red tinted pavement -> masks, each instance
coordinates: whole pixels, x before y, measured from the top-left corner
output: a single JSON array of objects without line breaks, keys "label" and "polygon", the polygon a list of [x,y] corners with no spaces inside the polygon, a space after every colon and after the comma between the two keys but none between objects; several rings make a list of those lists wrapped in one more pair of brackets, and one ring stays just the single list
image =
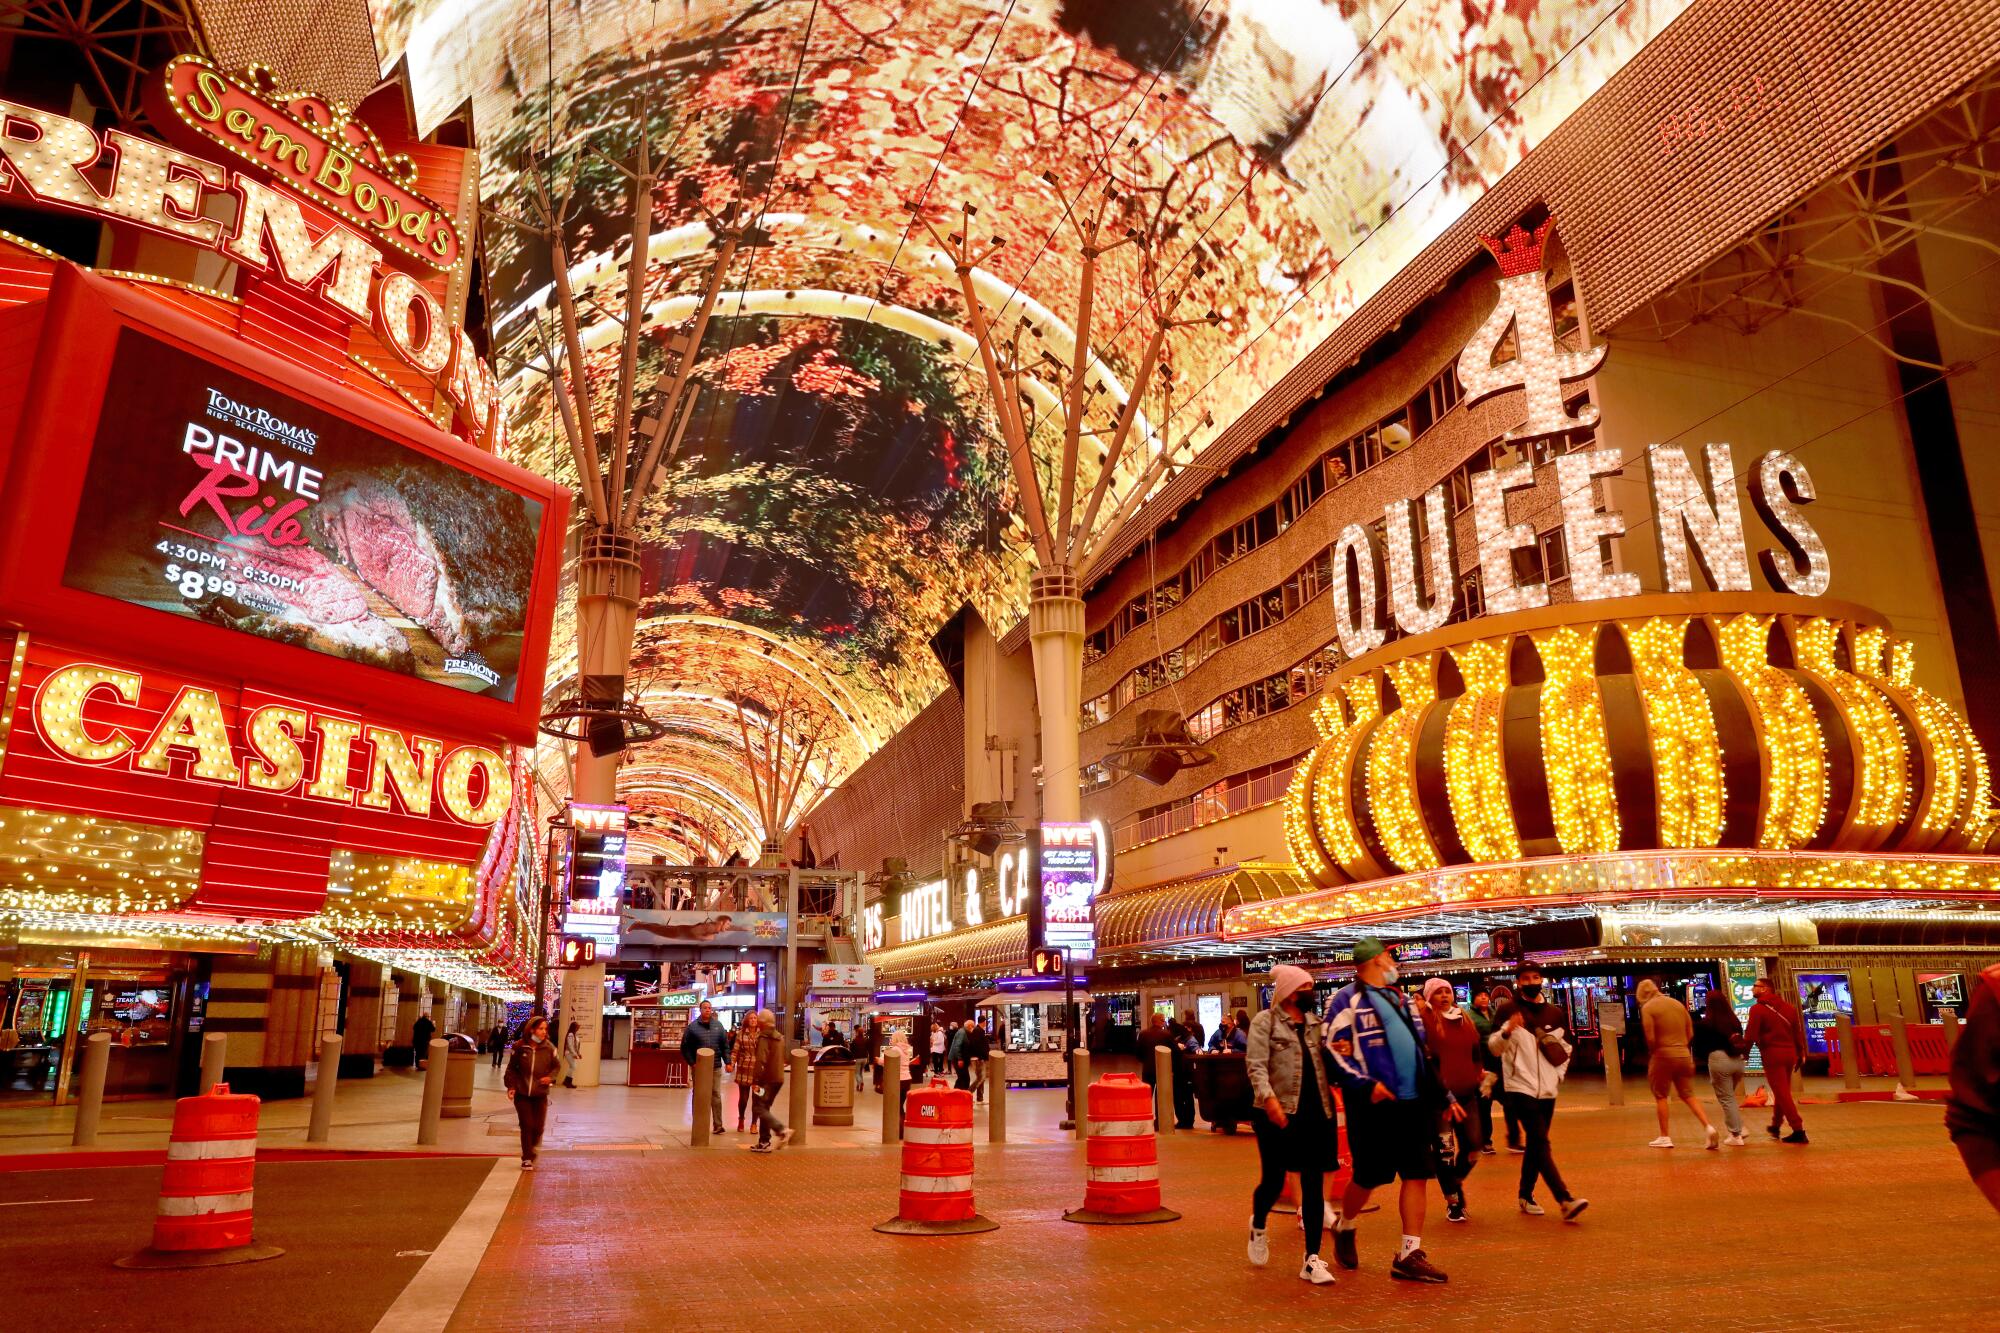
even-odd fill
[{"label": "red tinted pavement", "polygon": [[1392,1282],[1385,1271],[1399,1232],[1391,1207],[1363,1219],[1362,1270],[1323,1290],[1297,1280],[1302,1245],[1287,1219],[1273,1219],[1271,1267],[1252,1270],[1243,1254],[1255,1152],[1248,1137],[1182,1134],[1161,1145],[1165,1202],[1186,1216],[1162,1227],[1083,1227],[1059,1219],[1081,1201],[1082,1147],[1024,1143],[977,1151],[977,1203],[1001,1229],[972,1237],[916,1239],[878,1235],[869,1228],[895,1212],[894,1149],[794,1149],[766,1158],[735,1150],[551,1153],[520,1186],[451,1327],[455,1330],[543,1329],[556,1311],[569,1326],[838,1330],[1378,1328],[1670,1328],[1963,1329],[2000,1327],[2000,1223],[1963,1177],[1936,1104],[1810,1106],[1812,1146],[1776,1146],[1753,1127],[1753,1146],[1705,1153],[1691,1134],[1671,1153],[1643,1146],[1655,1132],[1650,1106],[1563,1112],[1556,1123],[1557,1155],[1574,1189],[1593,1201],[1580,1226],[1518,1215],[1513,1204],[1519,1157],[1485,1157],[1470,1182],[1473,1222],[1447,1225],[1434,1194],[1425,1247],[1453,1279],[1442,1289]]}]

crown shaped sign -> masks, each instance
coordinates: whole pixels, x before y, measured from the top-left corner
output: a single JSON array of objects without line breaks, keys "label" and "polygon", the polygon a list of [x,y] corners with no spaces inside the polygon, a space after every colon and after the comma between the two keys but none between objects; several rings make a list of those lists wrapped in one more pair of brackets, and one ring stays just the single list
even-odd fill
[{"label": "crown shaped sign", "polygon": [[1496,260],[1503,278],[1541,272],[1545,241],[1555,223],[1550,216],[1530,233],[1517,221],[1502,238],[1482,235],[1478,238]]}]

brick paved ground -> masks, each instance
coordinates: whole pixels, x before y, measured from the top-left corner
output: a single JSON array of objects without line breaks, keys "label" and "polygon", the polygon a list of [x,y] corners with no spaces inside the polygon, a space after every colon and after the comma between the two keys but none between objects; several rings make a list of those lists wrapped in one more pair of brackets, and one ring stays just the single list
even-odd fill
[{"label": "brick paved ground", "polygon": [[[1162,1144],[1166,1202],[1187,1216],[1167,1226],[1089,1229],[1059,1220],[1081,1201],[1081,1147],[1046,1143],[978,1148],[978,1204],[1001,1228],[981,1236],[922,1240],[883,1236],[869,1228],[895,1212],[894,1149],[804,1149],[761,1158],[741,1151],[552,1151],[521,1185],[452,1326],[455,1331],[545,1329],[557,1310],[566,1326],[862,1330],[1363,1328],[1626,1329],[1810,1327],[1823,1330],[1964,1329],[2000,1327],[2000,1224],[1967,1183],[1944,1137],[1937,1105],[1871,1104],[1808,1107],[1814,1144],[1801,1150],[1758,1139],[1745,1150],[1650,1150],[1651,1107],[1578,1108],[1557,1117],[1558,1156],[1573,1187],[1593,1201],[1580,1226],[1520,1216],[1512,1207],[1519,1158],[1486,1157],[1470,1183],[1474,1222],[1449,1227],[1435,1201],[1425,1245],[1453,1279],[1444,1289],[1393,1283],[1385,1271],[1397,1230],[1392,1211],[1369,1215],[1361,1231],[1363,1269],[1328,1290],[1297,1280],[1298,1236],[1274,1221],[1271,1267],[1254,1271],[1242,1255],[1255,1150],[1249,1140],[1195,1132]],[[1034,1095],[1016,1093],[1017,1115],[1042,1119]]]}]

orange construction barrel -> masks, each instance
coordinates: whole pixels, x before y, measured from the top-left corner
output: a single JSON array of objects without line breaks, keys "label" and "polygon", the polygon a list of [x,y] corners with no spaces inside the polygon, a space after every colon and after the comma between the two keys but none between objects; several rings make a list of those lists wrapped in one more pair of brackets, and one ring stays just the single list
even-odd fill
[{"label": "orange construction barrel", "polygon": [[998,1224],[976,1213],[973,1190],[973,1095],[969,1090],[951,1089],[940,1078],[912,1088],[904,1103],[901,1172],[898,1215],[873,1229],[892,1234],[964,1234],[995,1229]]},{"label": "orange construction barrel", "polygon": [[230,1093],[227,1083],[217,1083],[206,1093],[177,1101],[150,1248],[117,1261],[118,1266],[132,1268],[209,1266],[272,1258],[284,1252],[278,1247],[256,1245],[253,1240],[253,1182],[260,1101],[255,1095]]},{"label": "orange construction barrel", "polygon": [[1161,1205],[1152,1090],[1133,1074],[1115,1074],[1103,1076],[1087,1089],[1088,1129],[1086,1154],[1086,1185],[1083,1208],[1064,1213],[1064,1220],[1100,1224],[1136,1224],[1179,1220],[1180,1214]]}]

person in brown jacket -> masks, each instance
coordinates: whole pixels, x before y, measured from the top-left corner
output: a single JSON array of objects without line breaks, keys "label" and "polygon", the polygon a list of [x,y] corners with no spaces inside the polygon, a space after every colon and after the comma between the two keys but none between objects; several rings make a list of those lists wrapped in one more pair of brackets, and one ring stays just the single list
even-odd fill
[{"label": "person in brown jacket", "polygon": [[754,1096],[754,1053],[758,1030],[755,1013],[749,1013],[740,1018],[733,1032],[728,1062],[736,1087],[736,1132],[744,1132],[747,1115]]},{"label": "person in brown jacket", "polygon": [[525,1025],[521,1039],[514,1045],[503,1076],[506,1093],[516,1111],[520,1130],[523,1170],[533,1170],[546,1121],[549,1092],[560,1069],[560,1061],[548,1037],[548,1023],[546,1017],[534,1016]]},{"label": "person in brown jacket", "polygon": [[[757,1028],[749,1073],[754,1086],[754,1111],[759,1129],[759,1142],[752,1151],[767,1153],[780,1149],[791,1139],[793,1132],[778,1119],[773,1108],[785,1080],[786,1044],[776,1025],[774,1014],[768,1010],[759,1010],[755,1017]],[[744,1077],[745,1071],[739,1069],[738,1078]]]},{"label": "person in brown jacket", "polygon": [[1804,1025],[1798,1009],[1781,998],[1775,984],[1767,977],[1759,977],[1752,988],[1755,999],[1746,1030],[1747,1039],[1760,1050],[1767,1081],[1773,1096],[1773,1118],[1766,1132],[1775,1139],[1780,1137],[1780,1119],[1791,1125],[1791,1132],[1782,1138],[1784,1143],[1805,1144],[1809,1142],[1792,1089],[1792,1071],[1799,1066],[1805,1045]]}]

